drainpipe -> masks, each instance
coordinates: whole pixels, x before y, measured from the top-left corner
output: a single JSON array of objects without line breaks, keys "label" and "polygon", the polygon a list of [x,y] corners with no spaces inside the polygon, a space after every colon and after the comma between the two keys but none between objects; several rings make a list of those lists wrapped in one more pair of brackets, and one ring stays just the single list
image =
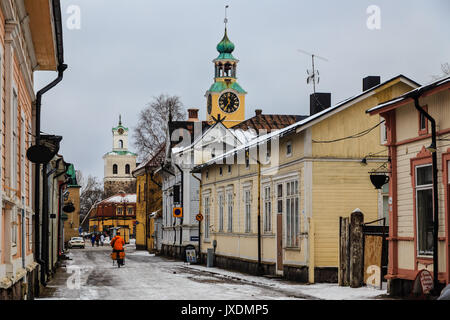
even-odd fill
[{"label": "drainpipe", "polygon": [[[160,188],[162,189],[162,185],[155,180],[154,178],[154,174],[153,169],[150,173],[150,180],[156,185]],[[156,251],[157,250],[156,245],[156,238],[154,238],[153,243],[154,248],[152,249]],[[156,225],[154,221],[154,228],[156,228]],[[146,221],[148,221],[148,217],[146,217]],[[148,184],[147,185],[148,187]]]},{"label": "drainpipe", "polygon": [[257,230],[258,234],[258,275],[262,274],[261,253],[261,205],[260,201],[261,197],[261,163],[258,161],[258,182],[257,180],[258,186],[258,200],[257,198],[258,203],[257,210],[258,210],[257,215],[257,222],[258,226]]},{"label": "drainpipe", "polygon": [[[194,173],[191,173],[192,176],[199,181],[199,213],[203,212],[202,211],[202,180],[196,176],[195,175]],[[201,221],[199,221],[198,242],[198,252],[199,258],[198,256],[198,261],[201,265],[201,258],[202,260],[201,251]]]},{"label": "drainpipe", "polygon": [[438,187],[438,173],[437,160],[436,127],[436,123],[435,119],[430,116],[419,104],[419,98],[422,92],[418,92],[414,97],[414,103],[417,110],[425,117],[430,121],[432,129],[432,143],[429,149],[432,153],[433,186],[433,200],[434,204],[433,209],[433,272],[434,289],[433,290],[435,295],[439,295],[438,289],[439,285],[438,274],[438,230],[439,226]]},{"label": "drainpipe", "polygon": [[[35,164],[35,248],[36,260],[41,266],[41,282],[45,287],[46,283],[45,276],[43,268],[46,267],[45,261],[42,260],[41,244],[40,239],[40,232],[40,168],[41,170],[40,164]],[[36,115],[35,119],[36,137],[36,145],[40,145],[40,136],[41,110],[42,96],[62,81],[64,72],[67,68],[67,64],[60,64],[58,67],[58,75],[56,79],[43,88],[37,92],[36,97]]]},{"label": "drainpipe", "polygon": [[[180,205],[181,203],[181,208],[185,209],[184,208],[183,206],[184,202],[184,173],[183,171],[178,164],[175,164],[175,165],[180,172],[181,174],[181,189],[180,187],[181,196],[180,201],[181,199]],[[180,245],[180,249],[181,251],[182,242],[183,226],[183,222],[184,212],[183,214],[180,221],[180,239],[179,241]]]}]

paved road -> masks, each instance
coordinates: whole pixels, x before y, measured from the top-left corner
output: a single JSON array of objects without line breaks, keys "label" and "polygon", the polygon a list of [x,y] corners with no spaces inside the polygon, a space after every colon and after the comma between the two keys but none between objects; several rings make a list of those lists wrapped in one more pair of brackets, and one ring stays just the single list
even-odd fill
[{"label": "paved road", "polygon": [[136,251],[132,245],[126,248],[126,263],[124,267],[118,268],[111,263],[109,246],[94,248],[87,245],[86,249],[71,249],[69,255],[72,260],[66,261],[66,265],[60,268],[46,288],[42,296],[43,299],[120,300],[128,299],[141,300],[173,300],[177,299],[202,300],[210,299],[217,300],[276,299],[307,299],[312,297],[283,290],[269,284],[254,283],[240,279],[207,272],[189,267],[182,262],[151,255],[144,251]]}]

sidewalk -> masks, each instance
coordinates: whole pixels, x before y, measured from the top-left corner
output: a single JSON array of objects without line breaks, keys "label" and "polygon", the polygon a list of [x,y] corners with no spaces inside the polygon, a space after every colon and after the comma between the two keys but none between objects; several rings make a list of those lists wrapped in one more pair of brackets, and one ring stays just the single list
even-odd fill
[{"label": "sidewalk", "polygon": [[311,284],[300,284],[296,282],[279,279],[274,279],[249,275],[237,272],[230,271],[214,267],[210,268],[200,265],[191,265],[184,262],[183,267],[189,269],[199,271],[203,273],[208,273],[214,276],[232,280],[237,280],[249,284],[269,287],[290,293],[294,296],[308,296],[315,299],[334,300],[362,300],[385,299],[387,294],[386,283],[383,283],[383,290],[370,287],[353,288],[347,287],[341,287],[336,284],[325,283]]}]

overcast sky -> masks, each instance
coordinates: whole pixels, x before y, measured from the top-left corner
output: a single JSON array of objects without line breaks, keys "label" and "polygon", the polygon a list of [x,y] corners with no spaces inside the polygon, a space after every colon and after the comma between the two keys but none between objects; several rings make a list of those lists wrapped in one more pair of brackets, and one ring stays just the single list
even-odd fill
[{"label": "overcast sky", "polygon": [[[43,97],[42,128],[44,132],[63,136],[60,153],[86,176],[90,174],[103,179],[103,155],[113,149],[111,128],[117,124],[120,113],[132,136],[139,113],[153,97],[163,93],[180,96],[185,108],[199,108],[201,120],[206,117],[206,99],[204,95],[213,81],[214,72],[212,60],[218,56],[216,45],[222,39],[224,30],[224,6],[228,3],[228,35],[236,48],[233,55],[240,60],[238,68],[238,82],[248,93],[246,100],[246,118],[253,116],[255,109],[261,108],[264,113],[309,114],[309,97],[313,87],[306,84],[306,69],[311,68],[311,58],[297,51],[301,49],[327,58],[328,62],[316,59],[316,66],[320,71],[320,82],[316,91],[331,92],[333,104],[359,93],[362,89],[362,78],[368,75],[379,75],[384,81],[401,73],[420,83],[426,83],[441,72],[440,63],[450,62],[450,42],[448,36],[450,28],[450,1],[446,0],[356,0],[327,1],[267,0],[225,1],[219,0],[62,0],[65,60],[69,67],[62,82]],[[366,23],[370,15],[366,11],[371,4],[380,7],[381,30],[370,30]],[[66,11],[70,5],[77,5],[81,10],[81,28],[70,30],[65,22],[71,16]],[[56,72],[35,72],[35,90],[41,88],[56,77]]]}]

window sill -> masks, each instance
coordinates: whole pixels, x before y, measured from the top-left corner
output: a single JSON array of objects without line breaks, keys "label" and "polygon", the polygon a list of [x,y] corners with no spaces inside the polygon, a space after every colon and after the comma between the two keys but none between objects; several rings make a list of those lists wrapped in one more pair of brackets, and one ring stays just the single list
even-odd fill
[{"label": "window sill", "polygon": [[296,251],[300,252],[301,251],[300,247],[285,247],[282,249],[289,251]]}]

